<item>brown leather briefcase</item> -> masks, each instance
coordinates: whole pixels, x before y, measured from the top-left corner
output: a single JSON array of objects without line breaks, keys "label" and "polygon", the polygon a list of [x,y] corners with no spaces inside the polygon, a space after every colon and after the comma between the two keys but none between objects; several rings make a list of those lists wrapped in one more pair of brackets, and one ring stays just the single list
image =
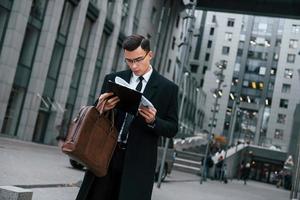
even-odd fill
[{"label": "brown leather briefcase", "polygon": [[114,121],[113,110],[105,114],[100,114],[97,109],[93,106],[84,106],[80,111],[77,117],[73,121],[68,131],[67,137],[65,142],[62,147],[62,151],[67,154],[71,158],[87,167],[91,171],[97,176],[100,177],[105,176],[107,173],[108,167],[117,143],[117,131],[114,125]]}]

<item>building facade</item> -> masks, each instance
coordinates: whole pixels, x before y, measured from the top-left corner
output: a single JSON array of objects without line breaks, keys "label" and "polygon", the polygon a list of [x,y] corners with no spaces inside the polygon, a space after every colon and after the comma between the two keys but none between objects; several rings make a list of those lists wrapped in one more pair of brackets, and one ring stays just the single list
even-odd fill
[{"label": "building facade", "polygon": [[[207,93],[205,126],[207,130],[213,125],[213,133],[218,134],[225,135],[234,142],[238,140],[248,141],[254,144],[276,148],[287,152],[291,134],[291,130],[294,110],[297,103],[299,103],[299,90],[296,89],[299,84],[299,20],[284,19],[242,15],[211,12],[207,12],[202,45],[201,65],[203,69],[208,69],[205,75],[203,89]],[[216,111],[212,110],[214,99],[212,93],[216,87],[216,63],[225,62],[227,67],[224,71],[224,82],[221,87],[221,92]],[[213,122],[212,117],[213,112],[217,113]]]},{"label": "building facade", "polygon": [[[126,66],[122,58],[122,43],[126,35],[134,33],[142,34],[150,39],[156,57],[153,61],[152,66],[171,80],[175,81],[176,63],[179,56],[172,53],[173,39],[177,34],[182,32],[180,24],[181,19],[180,14],[184,9],[182,1],[175,1],[115,0],[26,0],[22,1],[14,0],[2,0],[0,4],[0,109],[0,126],[2,135],[28,141],[32,141],[49,144],[56,144],[56,137],[65,134],[71,121],[82,105],[91,105],[99,95],[100,90],[104,76],[108,73],[125,69]],[[203,112],[197,111],[196,98],[201,98],[196,89],[193,93],[193,103],[186,104],[193,113],[189,121],[195,121],[195,113],[203,115]],[[191,87],[198,86],[195,79]]]}]

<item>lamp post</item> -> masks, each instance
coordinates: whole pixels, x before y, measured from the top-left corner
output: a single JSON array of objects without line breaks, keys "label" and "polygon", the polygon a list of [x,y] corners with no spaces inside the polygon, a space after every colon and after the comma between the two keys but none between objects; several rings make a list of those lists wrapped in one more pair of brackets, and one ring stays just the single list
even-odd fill
[{"label": "lamp post", "polygon": [[195,107],[194,122],[194,136],[197,131],[197,129],[199,117],[198,111],[199,107],[199,96],[200,90],[197,86],[196,89],[196,96]]},{"label": "lamp post", "polygon": [[[166,158],[167,151],[169,143],[170,138],[166,138],[165,144],[163,152],[162,161],[161,159],[159,174],[157,184],[157,188],[160,188],[161,183],[162,175],[164,169],[164,165]],[[178,119],[180,125],[182,120],[182,115],[184,103],[184,101],[186,94],[186,86],[187,78],[189,75],[188,71],[187,73],[186,71],[183,76],[183,89],[181,101],[180,106],[179,114]]]},{"label": "lamp post", "polygon": [[200,184],[202,184],[204,180],[205,180],[207,175],[206,173],[207,157],[209,152],[209,148],[212,137],[213,127],[217,111],[218,101],[218,100],[222,95],[222,93],[221,86],[224,81],[224,77],[225,79],[223,72],[226,67],[227,63],[224,61],[221,63],[217,63],[216,65],[219,70],[214,72],[217,78],[217,88],[213,90],[213,95],[215,98],[215,99],[212,112],[213,112],[212,118],[211,120],[210,127],[207,140],[207,143],[204,160],[202,164],[202,166]]}]

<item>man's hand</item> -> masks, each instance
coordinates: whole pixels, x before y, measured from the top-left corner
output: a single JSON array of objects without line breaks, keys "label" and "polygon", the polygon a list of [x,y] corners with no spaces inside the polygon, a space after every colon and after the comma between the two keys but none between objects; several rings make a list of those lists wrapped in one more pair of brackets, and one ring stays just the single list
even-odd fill
[{"label": "man's hand", "polygon": [[155,108],[151,107],[140,106],[138,110],[140,115],[145,119],[146,123],[150,124],[154,123],[156,116],[156,114],[157,110]]},{"label": "man's hand", "polygon": [[115,95],[111,92],[109,93],[105,93],[101,94],[98,100],[97,106],[96,107],[98,111],[99,111],[101,115],[102,113],[107,111],[113,109],[120,100],[117,96],[113,97],[111,96]]}]

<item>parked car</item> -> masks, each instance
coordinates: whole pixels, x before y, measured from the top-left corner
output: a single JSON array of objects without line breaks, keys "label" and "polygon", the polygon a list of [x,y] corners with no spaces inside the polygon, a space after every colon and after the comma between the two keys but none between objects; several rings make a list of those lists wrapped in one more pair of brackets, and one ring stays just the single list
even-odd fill
[{"label": "parked car", "polygon": [[[170,139],[167,151],[166,158],[164,165],[162,176],[162,181],[164,181],[167,175],[171,173],[174,163],[176,156],[176,152],[174,148],[174,146],[173,139]],[[162,158],[164,149],[165,139],[162,137],[160,137],[158,141],[158,151],[156,167],[155,174],[155,181],[159,180],[158,179],[159,172]],[[84,168],[84,166],[76,161],[71,159],[69,159],[71,166],[76,169],[83,170]]]}]

